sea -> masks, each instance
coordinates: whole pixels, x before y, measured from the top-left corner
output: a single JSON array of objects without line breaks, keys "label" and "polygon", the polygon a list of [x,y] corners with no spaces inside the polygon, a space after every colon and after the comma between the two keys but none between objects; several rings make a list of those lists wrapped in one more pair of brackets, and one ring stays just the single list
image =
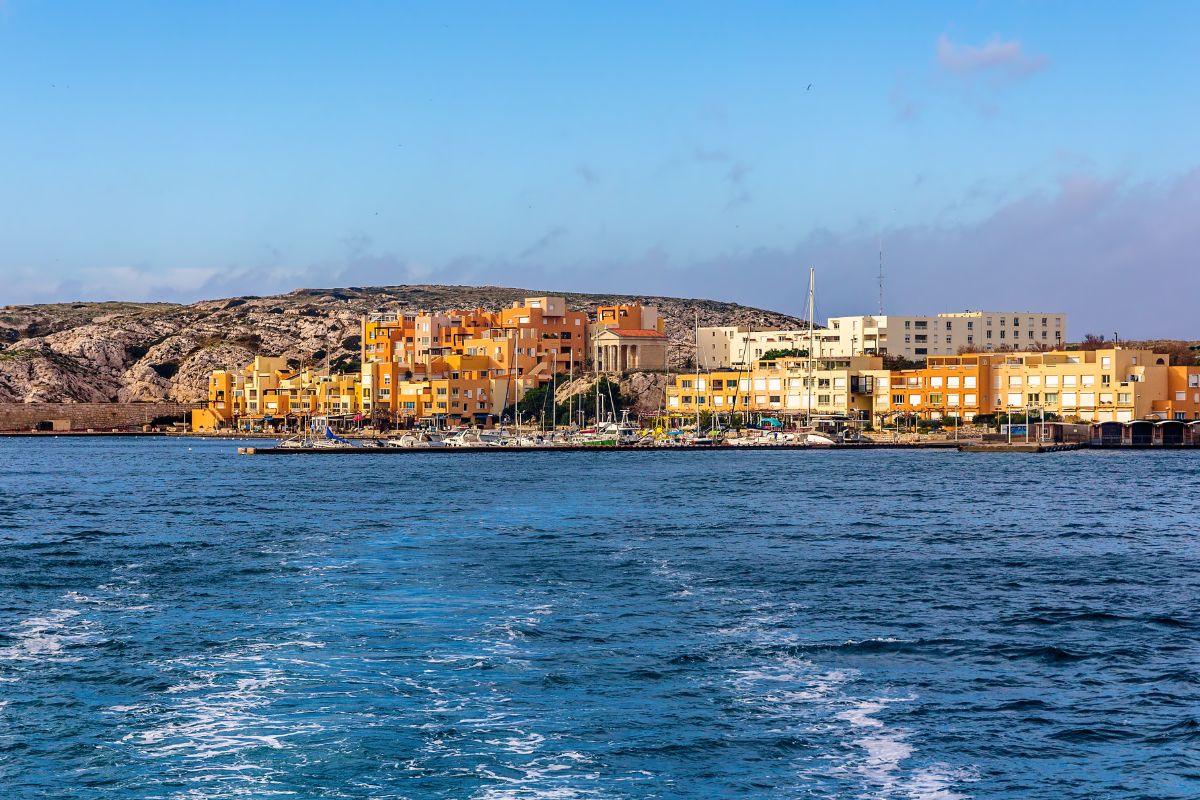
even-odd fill
[{"label": "sea", "polygon": [[1200,798],[1200,453],[1087,451],[1034,455],[916,451],[616,452],[238,456],[235,441],[176,438],[0,438],[0,798],[791,798]]}]

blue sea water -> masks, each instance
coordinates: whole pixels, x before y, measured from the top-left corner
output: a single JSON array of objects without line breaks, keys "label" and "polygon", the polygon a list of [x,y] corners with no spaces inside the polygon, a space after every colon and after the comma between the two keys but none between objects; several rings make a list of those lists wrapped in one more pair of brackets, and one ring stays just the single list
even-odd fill
[{"label": "blue sea water", "polygon": [[687,452],[239,457],[228,440],[0,438],[0,797],[15,798],[1194,798],[1200,795],[1199,453],[1081,452],[1035,456],[917,452]]}]

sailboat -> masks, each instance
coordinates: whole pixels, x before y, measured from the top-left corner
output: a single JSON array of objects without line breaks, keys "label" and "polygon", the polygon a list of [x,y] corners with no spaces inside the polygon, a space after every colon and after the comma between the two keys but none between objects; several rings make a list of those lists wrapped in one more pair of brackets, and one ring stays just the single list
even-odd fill
[{"label": "sailboat", "polygon": [[809,276],[808,307],[807,311],[808,321],[808,331],[807,376],[806,380],[807,392],[806,415],[803,440],[807,445],[827,446],[836,444],[833,440],[817,432],[812,425],[813,391],[815,380],[815,360],[816,356],[814,332],[815,302],[815,268],[810,267]]}]

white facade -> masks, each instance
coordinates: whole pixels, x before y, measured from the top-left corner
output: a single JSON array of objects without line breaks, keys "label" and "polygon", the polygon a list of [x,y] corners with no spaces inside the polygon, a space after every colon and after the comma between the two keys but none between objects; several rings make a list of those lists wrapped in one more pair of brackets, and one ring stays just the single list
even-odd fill
[{"label": "white facade", "polygon": [[[848,357],[856,355],[892,355],[919,362],[931,355],[955,355],[963,348],[990,350],[1026,350],[1063,347],[1067,342],[1066,315],[1062,313],[966,311],[933,315],[895,316],[846,316],[828,318],[827,325],[812,332],[813,349],[818,357]],[[699,328],[700,364],[702,368],[747,367],[773,349],[809,349],[809,330],[749,331],[746,327],[725,326]]]},{"label": "white facade", "polygon": [[829,318],[827,330],[822,331],[818,343],[818,354],[838,355],[856,353],[900,356],[913,361],[923,361],[928,355],[955,355],[965,348],[983,351],[1060,348],[1067,343],[1066,314],[1050,312],[998,312],[968,311],[916,316],[850,316]]}]

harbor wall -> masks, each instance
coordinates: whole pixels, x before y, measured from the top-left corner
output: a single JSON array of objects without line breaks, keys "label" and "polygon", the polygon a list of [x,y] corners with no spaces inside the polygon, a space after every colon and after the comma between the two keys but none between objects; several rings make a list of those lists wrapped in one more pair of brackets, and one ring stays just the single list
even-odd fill
[{"label": "harbor wall", "polygon": [[29,431],[40,426],[47,427],[54,420],[69,420],[69,430],[102,430],[139,428],[159,418],[174,418],[188,421],[192,410],[203,407],[202,403],[185,403],[156,402],[152,403],[0,403],[0,432]]}]

